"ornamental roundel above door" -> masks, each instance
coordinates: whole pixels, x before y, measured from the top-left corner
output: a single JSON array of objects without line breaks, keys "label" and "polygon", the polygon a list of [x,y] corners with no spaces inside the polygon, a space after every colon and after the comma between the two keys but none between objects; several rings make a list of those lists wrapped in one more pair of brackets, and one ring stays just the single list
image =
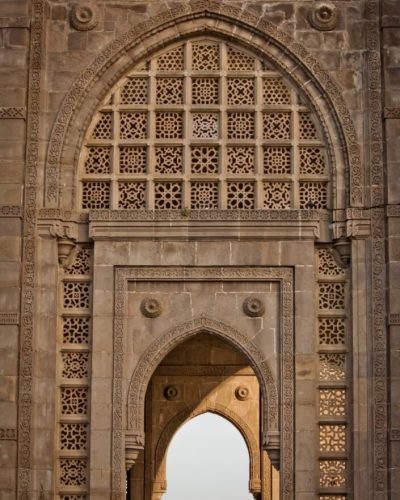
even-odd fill
[{"label": "ornamental roundel above door", "polygon": [[88,129],[80,157],[77,194],[79,209],[188,209],[192,210],[215,209],[323,209],[331,206],[329,157],[321,125],[316,116],[289,80],[274,68],[272,64],[230,43],[212,38],[196,38],[174,45],[142,62],[124,76],[108,95],[98,109]]}]

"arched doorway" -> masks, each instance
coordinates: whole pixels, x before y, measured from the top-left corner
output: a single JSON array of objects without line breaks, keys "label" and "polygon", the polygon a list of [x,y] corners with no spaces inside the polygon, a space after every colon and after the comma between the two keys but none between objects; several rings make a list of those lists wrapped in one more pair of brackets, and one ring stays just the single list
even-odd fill
[{"label": "arched doorway", "polygon": [[249,491],[249,453],[242,435],[227,419],[212,413],[208,412],[195,417],[181,427],[174,436],[168,449],[167,460],[167,490],[161,500],[185,500],[189,494],[192,500],[216,499],[249,500],[254,498]]},{"label": "arched doorway", "polygon": [[145,410],[145,445],[131,470],[129,480],[130,485],[128,499],[160,500],[167,490],[167,477],[166,468],[168,447],[179,428],[193,418],[208,411],[224,417],[237,427],[245,440],[249,456],[249,464],[243,472],[249,476],[248,488],[254,498],[270,500],[272,489],[279,490],[279,479],[273,480],[272,466],[266,451],[262,450],[261,430],[262,398],[259,381],[249,359],[228,342],[206,331],[201,331],[182,342],[164,357],[153,373],[147,388]]}]

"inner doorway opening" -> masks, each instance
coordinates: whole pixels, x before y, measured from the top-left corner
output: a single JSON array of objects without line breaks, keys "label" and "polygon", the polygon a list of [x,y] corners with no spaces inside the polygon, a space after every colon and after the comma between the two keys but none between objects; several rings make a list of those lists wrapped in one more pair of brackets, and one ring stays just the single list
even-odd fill
[{"label": "inner doorway opening", "polygon": [[207,412],[192,419],[181,427],[174,436],[168,449],[167,458],[167,492],[162,496],[162,500],[206,500],[254,500],[253,496],[249,491],[249,453],[242,435],[227,419],[215,414]]},{"label": "inner doorway opening", "polygon": [[[127,499],[132,500],[176,500],[171,496],[170,478],[167,474],[167,455],[175,437],[190,424],[195,425],[199,416],[221,418],[239,434],[239,439],[245,442],[244,449],[247,460],[241,467],[241,475],[246,485],[239,500],[247,500],[253,498],[260,500],[279,500],[279,494],[273,496],[273,491],[279,491],[279,473],[275,474],[268,453],[262,449],[261,437],[262,429],[262,397],[258,378],[249,359],[227,340],[206,331],[201,331],[184,341],[167,354],[155,370],[147,387],[145,409],[145,446],[129,473]],[[213,496],[210,492],[210,485],[206,485],[208,493],[201,496],[202,500],[233,500],[233,495]],[[186,498],[194,499],[193,475],[189,483],[184,483],[189,490],[185,492]],[[182,480],[183,474],[179,467],[172,466],[177,474]],[[200,439],[201,435],[193,439]]]}]

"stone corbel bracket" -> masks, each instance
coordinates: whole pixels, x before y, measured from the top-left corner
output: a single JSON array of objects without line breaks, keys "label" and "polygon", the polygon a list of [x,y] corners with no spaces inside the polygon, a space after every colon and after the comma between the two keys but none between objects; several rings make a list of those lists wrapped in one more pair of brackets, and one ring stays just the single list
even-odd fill
[{"label": "stone corbel bracket", "polygon": [[271,462],[275,469],[280,470],[280,431],[269,431],[263,434],[263,449],[267,451],[269,457]]},{"label": "stone corbel bracket", "polygon": [[134,464],[135,464],[140,452],[144,449],[144,437],[136,433],[126,432],[125,435],[125,464],[126,470],[130,470]]},{"label": "stone corbel bracket", "polygon": [[369,209],[355,208],[351,208],[344,210],[335,210],[333,218],[332,231],[333,239],[336,241],[342,241],[348,239],[364,239],[369,237],[371,233],[371,215]]},{"label": "stone corbel bracket", "polygon": [[68,267],[71,262],[73,258],[76,240],[77,240],[77,233],[76,228],[71,224],[65,224],[57,223],[52,225],[49,229],[50,235],[55,238],[57,238],[58,244],[58,253],[59,263],[64,269]]}]

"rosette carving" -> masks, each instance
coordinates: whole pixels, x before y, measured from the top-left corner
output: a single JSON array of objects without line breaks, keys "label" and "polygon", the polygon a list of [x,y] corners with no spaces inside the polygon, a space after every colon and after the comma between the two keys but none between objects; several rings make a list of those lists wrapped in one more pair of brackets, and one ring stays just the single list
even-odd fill
[{"label": "rosette carving", "polygon": [[160,315],[162,311],[162,307],[160,303],[157,299],[151,298],[147,298],[142,300],[140,307],[142,314],[147,317],[152,318],[158,317]]},{"label": "rosette carving", "polygon": [[337,24],[338,16],[336,8],[334,5],[328,2],[318,2],[309,10],[309,21],[312,27],[318,30],[323,31],[334,30]]},{"label": "rosette carving", "polygon": [[243,303],[243,310],[245,314],[251,317],[258,317],[263,315],[265,311],[265,307],[263,303],[260,299],[256,297],[250,296],[245,299]]},{"label": "rosette carving", "polygon": [[71,26],[77,30],[84,31],[92,30],[93,28],[97,26],[99,19],[99,13],[98,9],[92,2],[87,2],[83,4],[76,4],[72,6],[70,13],[70,22]]},{"label": "rosette carving", "polygon": [[177,387],[173,385],[168,385],[164,390],[164,396],[167,400],[171,401],[175,400],[178,396],[179,392]]},{"label": "rosette carving", "polygon": [[238,386],[235,390],[235,396],[238,400],[243,401],[247,400],[249,398],[250,392],[247,386]]}]

